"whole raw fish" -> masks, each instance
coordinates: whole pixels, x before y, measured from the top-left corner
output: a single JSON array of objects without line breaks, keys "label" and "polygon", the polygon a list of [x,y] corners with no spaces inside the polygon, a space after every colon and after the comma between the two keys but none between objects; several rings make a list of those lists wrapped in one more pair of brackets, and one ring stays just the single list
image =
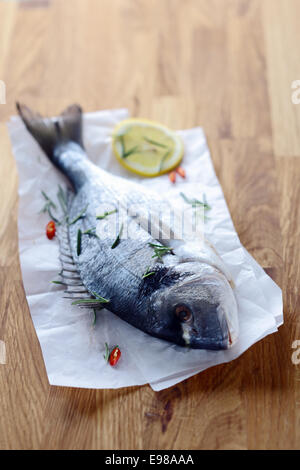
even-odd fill
[{"label": "whole raw fish", "polygon": [[[188,243],[177,239],[166,240],[165,234],[153,236],[153,231],[147,229],[146,214],[150,207],[156,211],[160,206],[160,197],[144,190],[140,185],[110,174],[93,164],[86,155],[82,141],[82,112],[79,106],[73,105],[68,108],[55,120],[42,117],[25,106],[17,104],[19,113],[29,131],[52,162],[69,180],[73,189],[73,196],[68,199],[67,220],[62,236],[61,243],[63,269],[62,278],[71,294],[82,297],[82,306],[97,307],[102,298],[106,308],[135,327],[153,336],[184,346],[201,349],[228,349],[238,340],[238,320],[237,307],[230,277],[222,261],[211,244],[204,239],[201,245],[195,240]],[[127,237],[123,235],[125,225]],[[166,202],[161,200],[161,208]]]}]

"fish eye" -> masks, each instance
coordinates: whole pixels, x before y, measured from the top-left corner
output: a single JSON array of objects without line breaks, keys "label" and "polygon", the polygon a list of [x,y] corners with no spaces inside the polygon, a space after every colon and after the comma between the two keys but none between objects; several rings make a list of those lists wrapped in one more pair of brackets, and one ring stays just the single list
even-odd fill
[{"label": "fish eye", "polygon": [[176,307],[175,312],[176,316],[178,317],[181,322],[187,322],[192,318],[192,314],[190,310],[187,306],[183,305],[180,305]]}]

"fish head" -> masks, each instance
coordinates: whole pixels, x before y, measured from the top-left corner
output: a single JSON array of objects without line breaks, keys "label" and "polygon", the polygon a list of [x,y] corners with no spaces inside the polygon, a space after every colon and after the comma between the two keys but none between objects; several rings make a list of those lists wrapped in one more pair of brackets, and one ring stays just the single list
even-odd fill
[{"label": "fish head", "polygon": [[155,335],[175,343],[197,349],[228,349],[236,342],[238,335],[238,321],[236,300],[231,286],[224,274],[215,267],[201,263],[186,262],[176,266],[172,271],[174,277],[174,269],[177,270],[178,278],[177,282],[159,291],[153,296],[151,307],[154,320]]}]

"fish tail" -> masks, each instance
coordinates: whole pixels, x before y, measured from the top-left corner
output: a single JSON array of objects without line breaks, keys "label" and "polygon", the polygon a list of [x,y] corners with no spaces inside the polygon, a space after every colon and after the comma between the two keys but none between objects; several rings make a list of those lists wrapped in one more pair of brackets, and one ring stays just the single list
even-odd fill
[{"label": "fish tail", "polygon": [[73,104],[64,110],[57,119],[44,118],[40,114],[33,111],[26,106],[19,103],[16,103],[17,110],[27,129],[35,139],[43,150],[51,160],[53,160],[55,148],[67,142],[74,142],[78,144],[83,148],[82,137],[82,110],[79,105]]}]

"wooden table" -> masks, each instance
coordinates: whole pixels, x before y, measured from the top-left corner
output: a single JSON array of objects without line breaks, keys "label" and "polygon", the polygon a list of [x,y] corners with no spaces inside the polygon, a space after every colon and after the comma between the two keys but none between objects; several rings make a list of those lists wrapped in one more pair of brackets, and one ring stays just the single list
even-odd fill
[{"label": "wooden table", "polygon": [[[79,449],[83,448],[128,449],[279,449],[300,448],[300,366],[292,363],[292,342],[300,338],[299,302],[300,262],[300,105],[292,102],[292,82],[300,78],[299,30],[300,0],[44,0],[0,1],[0,79],[6,83],[6,104],[0,104],[0,338],[6,342],[8,364],[0,366],[0,447],[6,449]],[[284,290],[285,323],[278,333],[265,338],[232,363],[212,368],[172,388],[156,393],[148,386],[102,391],[49,387],[41,352],[25,298],[18,258],[17,233],[17,174],[4,121],[14,114],[17,99],[45,113],[54,114],[73,102],[79,102],[88,111],[106,108],[128,107],[132,115],[157,119],[174,128],[204,127],[217,174],[223,188],[241,242]]]}]

